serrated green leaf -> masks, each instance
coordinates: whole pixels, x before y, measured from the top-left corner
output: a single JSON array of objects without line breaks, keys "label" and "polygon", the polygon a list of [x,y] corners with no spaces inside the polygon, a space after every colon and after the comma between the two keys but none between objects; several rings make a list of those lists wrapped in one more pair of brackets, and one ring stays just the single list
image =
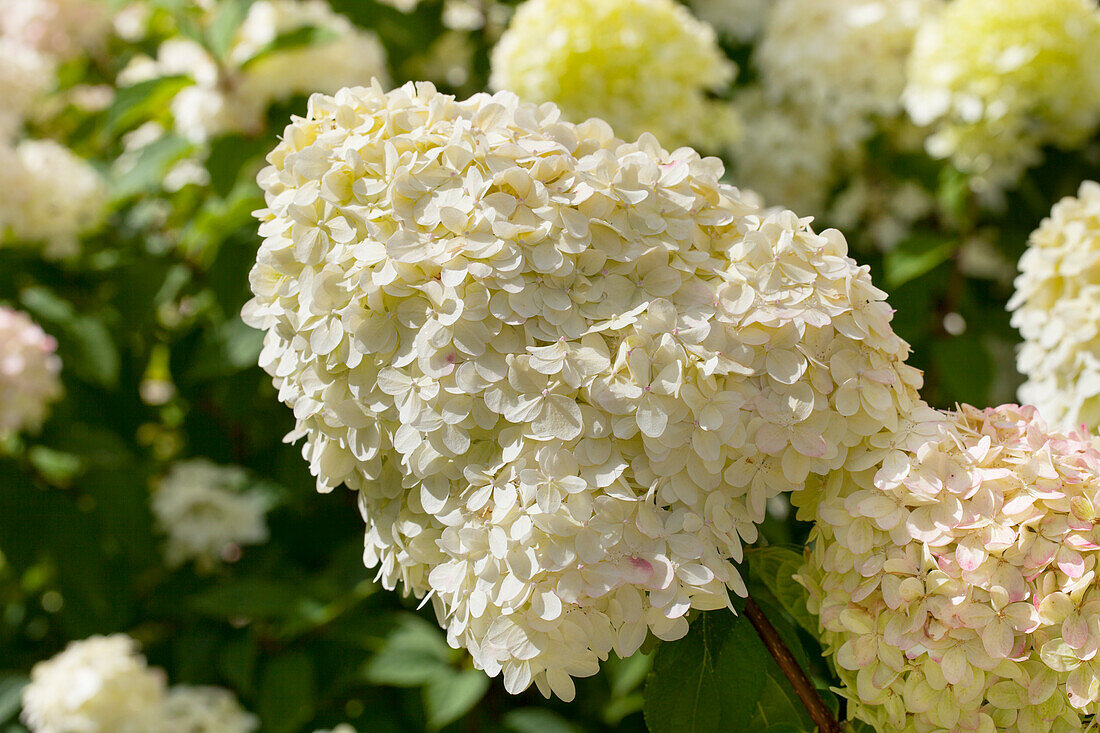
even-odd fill
[{"label": "serrated green leaf", "polygon": [[490,681],[487,675],[479,670],[461,670],[437,675],[426,684],[423,693],[423,697],[429,730],[438,730],[464,716],[483,698],[489,687]]},{"label": "serrated green leaf", "polygon": [[314,666],[309,656],[303,653],[290,653],[274,659],[264,667],[260,685],[258,713],[263,723],[262,730],[272,733],[292,733],[312,719],[315,710],[316,686]]},{"label": "serrated green leaf", "polygon": [[687,636],[680,641],[662,644],[654,658],[653,671],[646,685],[644,710],[646,723],[651,733],[704,733],[734,729],[751,716],[763,688],[763,680],[758,671],[770,658],[748,620],[725,611],[702,613],[694,622]]}]

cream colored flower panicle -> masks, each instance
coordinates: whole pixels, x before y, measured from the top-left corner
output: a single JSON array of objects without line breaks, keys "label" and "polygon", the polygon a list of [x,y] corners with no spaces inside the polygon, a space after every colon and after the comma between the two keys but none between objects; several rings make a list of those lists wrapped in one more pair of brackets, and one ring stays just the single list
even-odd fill
[{"label": "cream colored flower panicle", "polygon": [[1100,10],[1094,0],[954,0],[938,18],[931,19],[919,32],[909,64],[909,82],[904,101],[914,123],[933,127],[926,147],[935,157],[950,158],[958,168],[976,175],[992,188],[1013,183],[1023,169],[1039,161],[1044,144],[1071,147],[1085,141],[1100,121]]},{"label": "cream colored flower panicle", "polygon": [[24,688],[22,721],[35,733],[148,733],[155,730],[160,720],[159,711],[165,695],[165,681],[162,671],[148,668],[133,639],[123,634],[96,636],[70,643],[64,651],[51,659],[38,664],[31,670],[31,683]]},{"label": "cream colored flower panicle", "polygon": [[569,125],[554,104],[528,105],[506,92],[457,101],[424,83],[385,92],[378,86],[312,96],[308,114],[289,125],[260,177],[268,207],[259,213],[263,237],[244,319],[267,332],[261,361],[299,421],[289,439],[306,438],[304,452],[323,492],[343,483],[358,491],[367,528],[365,558],[389,589],[400,583],[417,596],[430,595],[451,644],[468,648],[476,664],[517,693],[533,682],[546,694],[573,697],[572,676],[590,676],[610,651],[627,656],[651,633],[668,640],[684,635],[688,610],[725,608],[729,591],[745,592],[730,559],[740,560],[742,542],[755,540],[768,497],[801,487],[809,474],[838,468],[851,450],[866,451],[914,400],[920,374],[903,363],[909,347],[890,330],[891,310],[836,230],[817,235],[791,211],[765,214],[734,188],[720,183],[722,165],[685,147],[670,154],[649,135],[625,144],[600,119]]},{"label": "cream colored flower panicle", "polygon": [[882,731],[1046,731],[1063,732],[1084,730],[1083,716],[1095,714],[1100,696],[1100,589],[1096,581],[1099,536],[1096,530],[1100,500],[1100,442],[1085,434],[1050,431],[1033,408],[1008,405],[982,411],[965,405],[953,413],[914,415],[895,450],[876,466],[862,472],[839,471],[827,478],[816,513],[813,552],[803,573],[811,592],[811,610],[819,614],[827,650],[847,688],[852,714]]},{"label": "cream colored flower panicle", "polygon": [[512,91],[528,102],[555,102],[570,121],[577,122],[596,116],[609,122],[617,134],[631,141],[646,131],[653,134],[666,146],[690,144],[716,148],[736,138],[737,126],[730,106],[706,98],[709,91],[721,91],[732,79],[736,69],[719,48],[712,27],[693,18],[688,10],[672,0],[529,0],[517,10],[510,25],[492,53],[492,87]]},{"label": "cream colored flower panicle", "polygon": [[13,39],[48,56],[60,59],[68,59],[102,44],[111,27],[110,3],[99,0],[4,0],[0,5],[0,35]]},{"label": "cream colored flower panicle", "polygon": [[1051,214],[1030,237],[1029,247],[1019,262],[1020,273],[1015,282],[1016,290],[1008,305],[1013,310],[1012,325],[1020,331],[1024,342],[1018,353],[1018,368],[1028,379],[1020,388],[1019,397],[1022,402],[1035,405],[1050,423],[1069,427],[1085,423],[1090,429],[1100,426],[1100,225],[1100,184],[1090,181],[1082,184],[1077,197],[1067,197],[1054,206]]},{"label": "cream colored flower panicle", "polygon": [[[266,111],[272,103],[315,91],[333,92],[344,86],[369,83],[374,78],[387,79],[385,51],[375,35],[352,24],[347,18],[334,12],[324,0],[256,0],[239,29],[221,65],[202,45],[182,36],[162,42],[156,59],[140,58],[123,71],[121,81],[130,84],[157,76],[187,75],[196,83],[178,92],[171,105],[177,131],[197,143],[230,132],[258,133],[263,128]],[[312,28],[314,36],[302,45],[277,48],[277,40]]]},{"label": "cream colored flower panicle", "polygon": [[259,719],[242,708],[235,695],[228,690],[216,687],[201,687],[178,685],[169,691],[159,711],[158,725],[151,733],[252,733],[259,729]]},{"label": "cream colored flower panicle", "polygon": [[0,307],[0,438],[23,430],[37,430],[47,415],[49,406],[61,396],[62,389],[59,377],[61,362],[56,355],[57,343],[25,314],[6,307]]},{"label": "cream colored flower panicle", "polygon": [[52,258],[70,257],[79,253],[79,236],[93,230],[102,222],[108,193],[103,178],[94,167],[67,148],[51,140],[26,140],[19,142],[13,149],[0,144],[0,161],[8,181],[0,205],[0,246],[41,245],[46,256]]},{"label": "cream colored flower panicle", "polygon": [[816,126],[829,125],[842,144],[849,146],[861,141],[873,131],[875,119],[892,118],[901,113],[901,95],[906,83],[906,64],[917,29],[942,6],[941,0],[776,0],[767,17],[754,60],[760,68],[763,88],[773,103],[784,101],[802,107]]},{"label": "cream colored flower panicle", "polygon": [[158,525],[167,536],[166,559],[169,565],[176,566],[193,559],[205,564],[216,563],[239,545],[263,543],[269,538],[265,515],[272,505],[272,498],[260,489],[246,489],[248,475],[242,468],[217,466],[203,458],[175,464],[166,477],[160,481],[152,497],[152,509]]},{"label": "cream colored flower panicle", "polygon": [[4,100],[0,108],[0,145],[8,146],[8,141],[21,129],[25,117],[38,97],[53,84],[54,64],[39,52],[23,43],[0,35],[0,56],[4,60],[0,67],[0,99]]}]

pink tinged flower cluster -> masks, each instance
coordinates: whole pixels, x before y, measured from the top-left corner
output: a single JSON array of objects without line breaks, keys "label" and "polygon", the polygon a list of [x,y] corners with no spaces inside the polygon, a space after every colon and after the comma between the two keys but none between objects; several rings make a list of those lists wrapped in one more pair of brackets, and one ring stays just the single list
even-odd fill
[{"label": "pink tinged flower cluster", "polygon": [[1100,696],[1100,591],[1095,584],[1100,545],[1096,506],[1100,506],[1100,444],[1087,434],[1052,432],[1032,408],[1008,405],[983,411],[964,405],[952,414],[925,410],[903,443],[876,466],[861,472],[840,471],[827,478],[816,511],[815,544],[803,576],[812,593],[811,610],[819,614],[827,649],[847,687],[853,714],[881,731],[1083,731],[1083,717],[1095,714]]},{"label": "pink tinged flower cluster", "polygon": [[555,106],[523,104],[508,92],[457,101],[424,83],[384,93],[378,85],[311,97],[307,116],[293,120],[260,176],[268,206],[258,213],[264,240],[250,279],[255,298],[245,307],[245,321],[267,332],[261,362],[298,421],[288,440],[305,439],[304,454],[322,492],[344,484],[357,491],[366,528],[365,560],[385,584],[431,599],[452,646],[468,648],[476,665],[518,692],[534,683],[544,694],[572,698],[574,677],[594,674],[607,654],[630,655],[650,633],[672,640],[686,633],[688,610],[724,608],[745,587],[732,564],[756,535],[768,498],[841,466],[851,452],[876,457],[916,399],[920,373],[903,363],[909,347],[890,330],[891,311],[835,230],[816,234],[792,212],[766,212],[723,183],[721,163],[684,148],[668,153],[649,135],[626,144],[602,120],[566,124]]},{"label": "pink tinged flower cluster", "polygon": [[60,398],[62,389],[59,377],[61,363],[56,354],[57,343],[25,314],[5,307],[0,307],[0,436],[13,434],[21,431],[38,429],[47,415],[50,404]]}]

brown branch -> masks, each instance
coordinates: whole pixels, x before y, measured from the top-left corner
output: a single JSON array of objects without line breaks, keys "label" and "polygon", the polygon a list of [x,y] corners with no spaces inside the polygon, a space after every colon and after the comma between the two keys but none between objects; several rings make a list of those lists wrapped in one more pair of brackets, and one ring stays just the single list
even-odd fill
[{"label": "brown branch", "polygon": [[760,607],[751,597],[746,600],[745,613],[761,640],[784,674],[821,733],[841,733],[841,726],[824,703],[816,690]]}]

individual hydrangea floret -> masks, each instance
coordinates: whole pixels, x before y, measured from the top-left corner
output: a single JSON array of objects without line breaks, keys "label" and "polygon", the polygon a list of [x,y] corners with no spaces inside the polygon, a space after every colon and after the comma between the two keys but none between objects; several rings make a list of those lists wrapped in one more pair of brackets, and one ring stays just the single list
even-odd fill
[{"label": "individual hydrangea floret", "polygon": [[901,111],[901,95],[906,83],[906,63],[918,28],[943,5],[941,0],[776,0],[769,12],[755,56],[765,92],[772,104],[783,102],[802,107],[815,126],[829,125],[840,144],[850,148],[874,132],[876,119],[894,119]]},{"label": "individual hydrangea floret", "polygon": [[931,19],[919,30],[909,65],[909,83],[904,95],[906,107],[915,124],[933,127],[926,147],[934,157],[949,158],[957,167],[973,175],[981,188],[994,190],[1013,183],[1021,171],[1039,161],[1044,144],[1071,148],[1088,138],[1100,121],[1100,11],[1095,0],[955,0],[937,17]]},{"label": "individual hydrangea floret", "polygon": [[816,509],[812,556],[802,575],[811,590],[811,610],[819,615],[827,651],[846,686],[850,713],[881,731],[1080,731],[1097,709],[1100,687],[1097,646],[1100,641],[1100,590],[1096,583],[1098,549],[1096,526],[1100,494],[1100,442],[1087,434],[1050,431],[1032,407],[1005,406],[984,410],[962,405],[956,412],[911,417],[896,449],[875,466],[863,471],[839,471],[826,479]]},{"label": "individual hydrangea floret", "polygon": [[[324,0],[258,0],[252,3],[221,64],[199,43],[181,36],[162,42],[155,60],[146,58],[135,61],[122,73],[121,80],[128,84],[159,76],[188,75],[195,83],[177,93],[171,105],[176,130],[197,143],[225,133],[259,133],[263,128],[268,107],[273,103],[317,91],[331,93],[344,86],[369,83],[373,78],[387,79],[385,50],[372,32],[357,27],[345,17],[334,12]],[[311,28],[303,45],[277,48],[275,42]]]},{"label": "individual hydrangea floret", "polygon": [[243,709],[233,693],[222,688],[179,685],[169,691],[159,711],[158,727],[152,733],[253,733],[259,729],[260,720],[255,716]]},{"label": "individual hydrangea floret", "polygon": [[103,221],[108,195],[107,187],[102,177],[92,165],[64,146],[51,140],[36,140],[26,139],[9,149],[0,142],[0,163],[5,171],[8,185],[0,202],[0,245],[42,245],[43,254],[51,259],[72,257],[80,253],[79,237],[94,230]]},{"label": "individual hydrangea floret", "polygon": [[56,353],[57,341],[47,334],[25,314],[6,307],[0,307],[0,438],[25,430],[38,430],[47,414],[49,406],[62,395],[62,387],[59,377],[61,362]]},{"label": "individual hydrangea floret", "polygon": [[1030,237],[1028,249],[1020,259],[1014,294],[1008,305],[1013,312],[1012,325],[1020,331],[1024,342],[1018,353],[1018,368],[1028,379],[1020,388],[1019,397],[1022,402],[1035,405],[1050,423],[1069,427],[1085,423],[1090,429],[1100,426],[1100,234],[1100,184],[1089,181],[1082,184],[1077,197],[1067,197],[1054,206],[1050,215]]},{"label": "individual hydrangea floret", "polygon": [[170,566],[177,566],[194,559],[202,566],[208,566],[233,555],[240,545],[264,543],[268,538],[266,515],[272,505],[272,497],[262,489],[248,488],[249,478],[246,470],[235,466],[218,466],[205,459],[195,459],[175,464],[154,490],[151,506],[159,528],[167,535],[166,560]]},{"label": "individual hydrangea floret", "polygon": [[148,668],[133,639],[123,634],[96,636],[70,643],[64,651],[51,659],[35,665],[31,673],[31,682],[22,690],[23,721],[33,733],[148,733],[155,730],[165,693],[165,680],[161,671]]},{"label": "individual hydrangea floret", "polygon": [[650,632],[667,640],[686,633],[688,610],[726,608],[729,591],[745,592],[734,566],[764,516],[767,499],[843,464],[849,452],[874,453],[876,442],[915,401],[920,373],[903,363],[909,348],[890,328],[891,310],[836,230],[816,234],[791,211],[766,213],[721,179],[722,164],[684,147],[670,154],[650,134],[626,144],[600,119],[570,125],[553,104],[528,105],[506,92],[457,101],[426,83],[384,93],[378,85],[311,97],[308,114],[288,126],[260,178],[268,207],[258,213],[264,239],[250,280],[255,297],[244,309],[245,322],[267,331],[260,360],[298,420],[290,439],[306,438],[304,453],[323,492],[344,483],[358,491],[367,528],[365,559],[386,586],[430,597],[452,645],[469,649],[475,663],[517,693],[534,682],[544,694],[573,697],[572,677],[592,675],[609,652],[631,655]]},{"label": "individual hydrangea floret", "polygon": [[631,141],[646,131],[653,134],[666,146],[689,144],[716,148],[736,138],[737,126],[730,105],[708,99],[708,92],[721,92],[733,78],[736,69],[719,48],[712,27],[693,18],[687,9],[672,0],[529,0],[517,10],[507,31],[493,50],[491,84],[496,89],[513,91],[527,102],[555,102],[570,121],[579,122],[594,116],[609,122],[617,134]]}]

